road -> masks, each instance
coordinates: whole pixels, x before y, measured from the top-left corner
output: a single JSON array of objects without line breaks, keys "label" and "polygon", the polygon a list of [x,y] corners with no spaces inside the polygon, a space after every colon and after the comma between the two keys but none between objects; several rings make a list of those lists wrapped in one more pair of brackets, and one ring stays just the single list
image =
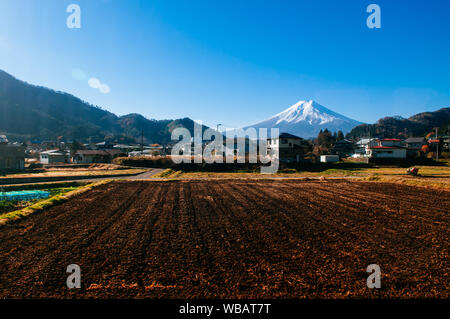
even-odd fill
[{"label": "road", "polygon": [[[147,171],[138,175],[128,176],[109,177],[103,178],[104,177],[90,179],[82,180],[83,181],[92,182],[104,180],[145,180],[149,179],[153,176],[163,171],[165,169],[157,168],[152,168]],[[75,181],[80,181],[78,180],[72,180]],[[63,182],[67,182],[69,181],[65,181]]]},{"label": "road", "polygon": [[[163,171],[165,169],[157,168],[152,168],[147,171],[143,173],[136,175],[128,176],[106,177],[101,177],[89,179],[78,179],[58,181],[45,182],[33,183],[31,184],[50,184],[57,183],[80,182],[93,182],[105,180],[147,180],[151,178],[153,176]],[[30,185],[30,183],[25,183],[27,184],[16,184],[6,185],[9,186],[26,185]]]},{"label": "road", "polygon": [[150,170],[141,174],[133,176],[117,178],[115,179],[119,179],[136,180],[146,180],[161,172],[165,170],[166,169],[160,168],[154,168]]}]

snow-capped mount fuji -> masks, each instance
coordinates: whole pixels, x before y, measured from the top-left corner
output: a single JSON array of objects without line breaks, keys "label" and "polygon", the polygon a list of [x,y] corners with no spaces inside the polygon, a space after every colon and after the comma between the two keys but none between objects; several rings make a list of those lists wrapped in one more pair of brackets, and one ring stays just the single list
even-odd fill
[{"label": "snow-capped mount fuji", "polygon": [[307,138],[316,137],[321,130],[327,129],[332,132],[336,132],[340,130],[345,134],[346,133],[356,126],[362,124],[362,123],[344,116],[325,107],[312,100],[302,100],[283,111],[266,120],[243,128],[253,127],[257,129],[260,128],[279,128],[280,133],[288,133],[296,135],[303,138]]}]

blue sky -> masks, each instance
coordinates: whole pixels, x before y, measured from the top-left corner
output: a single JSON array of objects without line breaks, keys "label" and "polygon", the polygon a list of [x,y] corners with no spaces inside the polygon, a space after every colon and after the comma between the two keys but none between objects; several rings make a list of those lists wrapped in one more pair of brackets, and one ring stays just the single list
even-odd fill
[{"label": "blue sky", "polygon": [[[149,118],[161,119],[187,117],[212,125],[220,123],[230,127],[252,124],[277,113],[302,99],[312,99],[337,112],[360,121],[371,123],[384,116],[399,115],[407,117],[416,113],[450,106],[450,1],[426,0],[367,1],[361,0],[331,1],[175,0],[38,0],[1,0],[0,5],[0,68],[25,81],[67,92],[117,114],[140,113]],[[381,6],[381,29],[368,29],[366,8],[371,2]],[[81,7],[81,29],[68,29],[66,8],[73,2]],[[109,93],[105,94],[89,86],[88,81],[93,76],[110,87]]]}]

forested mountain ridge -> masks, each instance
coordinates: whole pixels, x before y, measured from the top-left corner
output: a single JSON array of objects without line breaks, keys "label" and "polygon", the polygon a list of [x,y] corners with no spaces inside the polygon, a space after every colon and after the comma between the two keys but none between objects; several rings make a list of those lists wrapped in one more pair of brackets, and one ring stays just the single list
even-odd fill
[{"label": "forested mountain ridge", "polygon": [[193,131],[194,122],[188,118],[173,120],[160,120],[148,119],[138,114],[130,114],[120,117],[112,113],[90,104],[68,93],[58,92],[44,87],[32,85],[17,79],[4,71],[0,70],[0,133],[8,136],[11,140],[24,141],[36,139],[41,140],[54,140],[59,137],[69,140],[102,140],[106,138],[119,142],[130,142],[140,139],[143,130],[146,141],[152,143],[165,143],[170,142],[172,129],[181,126]]},{"label": "forested mountain ridge", "polygon": [[446,108],[442,108],[434,112],[425,112],[414,115],[407,119],[399,117],[386,117],[379,120],[374,124],[364,124],[357,126],[350,131],[346,136],[348,138],[375,137],[397,138],[418,137],[424,136],[433,131],[435,127],[439,127],[439,134],[446,134],[450,123],[450,107]]}]

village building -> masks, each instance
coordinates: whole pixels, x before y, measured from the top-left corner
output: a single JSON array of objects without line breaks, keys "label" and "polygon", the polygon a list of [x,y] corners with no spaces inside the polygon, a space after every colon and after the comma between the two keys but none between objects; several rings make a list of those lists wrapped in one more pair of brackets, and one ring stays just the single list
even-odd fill
[{"label": "village building", "polygon": [[96,143],[94,147],[92,148],[99,150],[104,150],[113,148],[113,145],[110,143],[106,141],[101,142],[97,143]]},{"label": "village building", "polygon": [[379,146],[390,147],[402,147],[404,146],[404,142],[400,139],[392,138],[384,138],[378,140],[378,144]]},{"label": "village building", "polygon": [[353,142],[349,140],[345,139],[338,141],[334,144],[332,151],[332,152],[340,157],[346,157],[354,153],[354,149],[355,147]]},{"label": "village building", "polygon": [[140,146],[136,145],[118,144],[117,144],[113,146],[113,149],[117,149],[121,151],[123,153],[128,154],[130,152],[140,149]]},{"label": "village building", "polygon": [[25,165],[25,151],[26,147],[21,145],[15,145],[9,143],[7,137],[4,135],[0,135],[0,170],[23,170]]},{"label": "village building", "polygon": [[402,140],[398,139],[380,139],[377,146],[371,146],[367,147],[366,152],[368,157],[374,159],[406,159],[407,149],[402,146]]},{"label": "village building", "polygon": [[377,146],[378,144],[378,139],[376,138],[363,138],[356,142],[354,152],[357,156],[364,156],[366,155],[366,151],[368,147]]},{"label": "village building", "polygon": [[69,154],[64,151],[58,150],[47,150],[49,151],[40,152],[40,163],[43,164],[49,164],[64,163],[68,163],[70,162],[70,158]]},{"label": "village building", "polygon": [[420,150],[424,144],[425,146],[426,144],[426,142],[424,137],[412,137],[407,139],[403,142],[406,144],[407,149],[414,150]]},{"label": "village building", "polygon": [[143,151],[145,155],[154,155],[154,156],[158,155],[162,155],[164,150],[163,146],[162,146],[158,144],[152,144],[152,145],[144,147],[144,151]]},{"label": "village building", "polygon": [[278,138],[267,138],[267,146],[269,150],[274,147],[278,147],[279,151],[279,158],[280,162],[299,162],[303,159],[305,152],[305,148],[303,143],[303,139],[297,136],[287,133],[281,133]]},{"label": "village building", "polygon": [[425,146],[426,144],[425,138],[421,137],[410,137],[404,141],[407,151],[407,156],[410,157],[418,157],[420,156],[420,152],[424,144]]},{"label": "village building", "polygon": [[82,164],[103,163],[111,163],[113,159],[124,154],[120,150],[116,149],[108,149],[106,150],[78,150],[73,157],[73,162],[77,164]]},{"label": "village building", "polygon": [[148,156],[158,156],[163,155],[165,154],[164,150],[165,151],[164,147],[158,144],[151,144],[153,145],[143,147],[143,151],[137,150],[139,151],[133,151],[127,152],[128,156],[129,157]]}]

